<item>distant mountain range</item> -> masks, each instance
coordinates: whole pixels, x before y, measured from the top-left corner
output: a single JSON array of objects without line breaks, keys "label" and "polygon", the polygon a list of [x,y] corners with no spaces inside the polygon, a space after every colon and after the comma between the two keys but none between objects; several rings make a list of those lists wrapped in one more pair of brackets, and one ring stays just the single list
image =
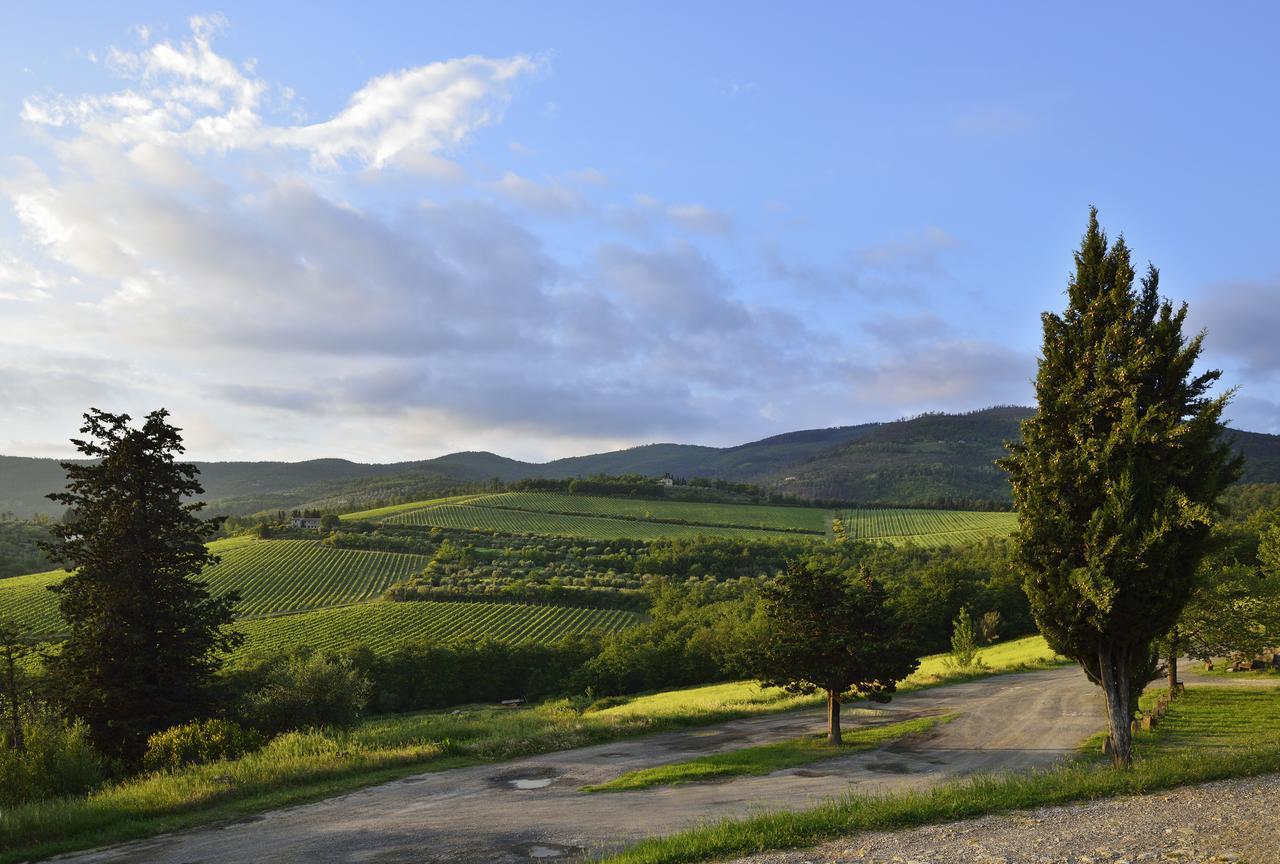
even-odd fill
[{"label": "distant mountain range", "polygon": [[[1010,500],[1007,477],[992,463],[1004,453],[1003,442],[1019,437],[1019,422],[1035,413],[1027,407],[996,407],[964,414],[929,414],[907,420],[792,432],[729,448],[676,444],[654,444],[605,453],[566,458],[540,464],[518,461],[487,452],[459,452],[428,460],[387,464],[363,464],[335,458],[296,462],[197,462],[211,512],[238,515],[267,510],[309,507],[356,509],[373,501],[432,496],[459,484],[538,477],[554,478],[635,473],[652,476],[703,477],[758,484],[766,489],[806,498],[838,499],[871,504],[928,504]],[[64,477],[57,460],[0,456],[0,511],[25,516],[38,512],[56,514],[59,508],[43,496],[63,486]],[[1242,482],[1280,482],[1280,436],[1226,429],[1228,437],[1247,459]]]}]

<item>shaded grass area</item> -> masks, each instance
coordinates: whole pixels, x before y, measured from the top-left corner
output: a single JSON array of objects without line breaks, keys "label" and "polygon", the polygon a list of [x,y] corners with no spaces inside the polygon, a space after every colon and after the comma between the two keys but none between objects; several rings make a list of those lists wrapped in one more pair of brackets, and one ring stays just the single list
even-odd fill
[{"label": "shaded grass area", "polygon": [[1191,674],[1197,677],[1201,676],[1234,679],[1257,679],[1273,681],[1280,685],[1280,668],[1271,667],[1264,670],[1252,670],[1237,672],[1229,671],[1229,664],[1225,662],[1218,662],[1213,670],[1206,670],[1202,663],[1196,663]]},{"label": "shaded grass area", "polygon": [[733,750],[681,762],[628,772],[606,783],[581,787],[582,792],[607,792],[636,790],[662,785],[700,782],[734,776],[765,775],[781,770],[869,750],[914,734],[922,734],[952,719],[954,714],[943,717],[925,717],[885,725],[851,729],[845,733],[842,746],[834,747],[827,743],[825,735],[809,736]]},{"label": "shaded grass area", "polygon": [[[85,798],[60,799],[0,811],[0,864],[25,860],[216,822],[286,805],[316,800],[411,774],[503,760],[814,705],[819,700],[743,681],[636,696],[608,709],[578,714],[563,700],[516,711],[476,706],[457,716],[439,711],[368,718],[350,733],[313,733],[287,736],[242,759],[130,779],[102,789]],[[949,673],[941,657],[927,658],[905,689],[1050,665],[1052,654],[1037,636],[991,647],[986,655],[988,670]]]},{"label": "shaded grass area", "polygon": [[1160,727],[1135,738],[1135,767],[1129,771],[1114,770],[1097,756],[1085,756],[1055,768],[1024,774],[981,775],[920,792],[879,796],[852,796],[812,809],[790,813],[767,814],[743,820],[728,820],[667,837],[643,842],[605,860],[612,864],[670,864],[705,861],[777,849],[803,847],[863,831],[897,829],[952,821],[994,813],[1157,791],[1183,785],[1280,771],[1280,690],[1248,690],[1194,689],[1173,704]]}]

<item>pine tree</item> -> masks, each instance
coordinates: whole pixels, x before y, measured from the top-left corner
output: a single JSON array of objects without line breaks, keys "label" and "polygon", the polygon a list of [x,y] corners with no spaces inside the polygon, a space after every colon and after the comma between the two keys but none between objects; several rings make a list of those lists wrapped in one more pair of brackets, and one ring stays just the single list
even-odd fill
[{"label": "pine tree", "polygon": [[1189,596],[1214,518],[1212,508],[1220,492],[1238,476],[1240,461],[1219,438],[1221,414],[1231,394],[1209,395],[1221,372],[1193,373],[1205,335],[1183,336],[1187,305],[1176,308],[1158,295],[1158,271],[1152,266],[1136,291],[1129,250],[1121,237],[1110,245],[1093,209],[1075,263],[1064,314],[1043,314],[1044,345],[1035,383],[1039,412],[1022,424],[1023,439],[1001,463],[1010,473],[1020,529],[1017,555],[1035,620],[1052,648],[1076,660],[1106,695],[1112,757],[1117,765],[1131,765],[1130,724],[1141,688],[1154,677],[1157,661],[1151,644],[1172,628]]},{"label": "pine tree", "polygon": [[91,408],[80,431],[88,437],[71,441],[92,462],[62,463],[68,478],[66,491],[48,496],[72,509],[75,518],[53,529],[58,539],[49,549],[75,572],[54,589],[70,635],[52,662],[68,711],[86,721],[96,747],[136,765],[151,733],[194,718],[208,707],[210,680],[219,665],[219,653],[233,646],[236,638],[220,630],[230,619],[235,596],[212,597],[196,576],[217,560],[204,545],[214,526],[194,515],[204,505],[184,500],[203,493],[194,466],[177,463],[174,456],[184,451],[178,430],[167,423],[164,409],[150,413],[140,429],[131,428],[129,415],[113,415]]}]

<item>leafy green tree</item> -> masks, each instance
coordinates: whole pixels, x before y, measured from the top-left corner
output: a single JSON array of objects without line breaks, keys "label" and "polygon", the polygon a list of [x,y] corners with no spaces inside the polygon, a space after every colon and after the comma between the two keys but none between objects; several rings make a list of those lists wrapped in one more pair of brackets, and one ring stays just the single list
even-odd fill
[{"label": "leafy green tree", "polygon": [[71,441],[91,461],[62,463],[68,479],[66,491],[48,496],[76,510],[75,521],[52,528],[58,539],[49,549],[75,572],[54,588],[70,635],[52,662],[67,709],[87,723],[94,744],[105,752],[136,765],[151,734],[198,716],[210,706],[210,681],[220,664],[220,653],[234,646],[236,637],[220,629],[231,620],[235,596],[212,597],[197,575],[216,560],[203,543],[215,526],[195,516],[203,505],[186,500],[203,492],[196,467],[175,461],[184,450],[178,429],[169,424],[164,409],[148,414],[141,428],[130,427],[131,417],[90,410],[80,431],[88,437]]},{"label": "leafy green tree", "polygon": [[1257,551],[1257,560],[1238,560],[1228,552],[1207,559],[1198,572],[1194,590],[1177,623],[1165,641],[1171,688],[1176,681],[1176,658],[1181,653],[1204,660],[1225,656],[1253,657],[1268,649],[1280,646],[1280,526],[1271,526],[1263,532]]},{"label": "leafy green tree", "polygon": [[1035,620],[1052,648],[1078,662],[1106,695],[1112,756],[1117,765],[1131,765],[1130,724],[1140,690],[1154,675],[1153,641],[1169,631],[1187,602],[1214,518],[1213,505],[1220,492],[1238,476],[1240,461],[1220,439],[1220,417],[1231,394],[1208,395],[1221,373],[1216,370],[1193,374],[1205,334],[1188,339],[1182,334],[1187,311],[1158,296],[1158,271],[1152,266],[1136,291],[1129,251],[1122,238],[1110,245],[1093,209],[1068,288],[1068,306],[1063,314],[1043,314],[1044,345],[1035,382],[1039,411],[1022,424],[1023,442],[1009,445],[1010,455],[1000,462],[1010,473],[1020,529],[1017,555]]},{"label": "leafy green tree", "polygon": [[851,694],[880,702],[889,702],[898,682],[917,668],[917,646],[910,640],[890,606],[886,589],[863,568],[851,567],[848,556],[793,562],[772,582],[761,588],[761,625],[754,628],[758,641],[746,658],[747,670],[765,684],[800,693],[825,692],[828,706],[828,742],[835,746],[841,745],[840,702]]}]

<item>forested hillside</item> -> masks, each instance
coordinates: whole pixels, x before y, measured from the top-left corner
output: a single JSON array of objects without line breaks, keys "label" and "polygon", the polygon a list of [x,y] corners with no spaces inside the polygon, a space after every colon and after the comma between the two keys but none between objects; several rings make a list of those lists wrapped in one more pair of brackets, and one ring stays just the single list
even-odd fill
[{"label": "forested hillside", "polygon": [[[367,465],[336,458],[298,462],[197,462],[212,512],[233,515],[302,508],[343,511],[479,490],[495,479],[505,482],[537,477],[552,478],[586,477],[595,474],[699,477],[757,484],[770,492],[802,498],[839,500],[864,504],[975,506],[1009,501],[1009,483],[992,462],[1003,454],[1003,442],[1018,437],[1020,423],[1033,409],[1013,406],[991,408],[966,414],[930,414],[895,422],[792,432],[729,448],[667,443],[538,463],[522,462],[486,452],[462,452],[422,461]],[[0,512],[10,511],[22,518],[37,513],[57,514],[57,508],[42,496],[64,485],[57,460],[0,456]],[[1241,483],[1280,482],[1280,436],[1228,429],[1226,433],[1247,459]]]}]

